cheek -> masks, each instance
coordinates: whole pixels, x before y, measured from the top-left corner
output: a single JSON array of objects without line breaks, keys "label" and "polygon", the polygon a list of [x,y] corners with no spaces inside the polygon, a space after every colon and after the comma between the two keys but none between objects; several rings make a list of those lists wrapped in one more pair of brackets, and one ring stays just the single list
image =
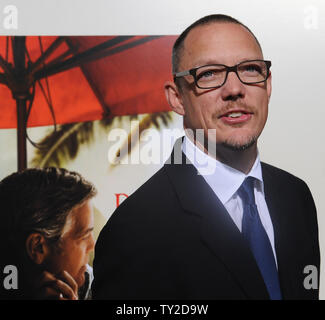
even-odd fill
[{"label": "cheek", "polygon": [[80,270],[81,265],[84,264],[85,258],[85,250],[84,245],[76,243],[70,243],[70,245],[66,247],[66,249],[63,255],[62,256],[62,260],[64,261],[65,267],[73,273],[77,273],[79,268]]},{"label": "cheek", "polygon": [[268,98],[266,97],[262,103],[261,106],[260,114],[261,116],[261,122],[263,122],[265,124],[266,121],[268,116]]},{"label": "cheek", "polygon": [[262,88],[254,88],[255,90],[251,92],[248,96],[247,102],[248,101],[250,101],[246,104],[250,104],[254,107],[256,115],[257,115],[257,120],[260,126],[264,125],[267,119],[268,115],[268,107],[269,99],[266,92],[266,89]]},{"label": "cheek", "polygon": [[76,262],[76,264],[84,264],[85,261],[88,255],[87,252],[87,243],[85,242],[83,242],[75,246],[74,250],[72,255],[73,255]]},{"label": "cheek", "polygon": [[80,250],[82,249],[80,247],[76,247],[72,252],[71,250],[68,256],[66,256],[65,262],[63,266],[66,271],[77,281],[78,285],[80,285],[80,276],[82,275],[81,270],[86,263],[85,259],[84,250]]},{"label": "cheek", "polygon": [[184,121],[188,128],[199,129],[213,127],[214,118],[216,113],[216,108],[215,103],[213,103],[207,99],[196,99],[197,101],[191,101],[187,106],[185,112]]}]

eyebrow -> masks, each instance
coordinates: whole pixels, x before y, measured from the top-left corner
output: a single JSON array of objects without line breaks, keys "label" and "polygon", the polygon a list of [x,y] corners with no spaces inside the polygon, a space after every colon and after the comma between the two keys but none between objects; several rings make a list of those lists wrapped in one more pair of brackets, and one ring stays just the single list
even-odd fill
[{"label": "eyebrow", "polygon": [[[206,60],[198,60],[195,64],[193,68],[199,67],[202,66],[209,65],[220,64],[225,65],[225,63],[218,61],[214,59],[210,59]],[[257,57],[252,57],[248,58],[246,57],[239,60],[239,61],[235,63],[238,64],[245,61],[254,60],[262,60],[265,58],[261,57],[259,57],[255,56]]]}]

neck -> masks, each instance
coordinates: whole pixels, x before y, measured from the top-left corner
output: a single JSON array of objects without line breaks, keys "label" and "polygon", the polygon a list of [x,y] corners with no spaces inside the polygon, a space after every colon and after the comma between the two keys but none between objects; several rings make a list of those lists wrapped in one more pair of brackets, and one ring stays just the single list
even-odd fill
[{"label": "neck", "polygon": [[235,150],[230,147],[219,144],[217,145],[210,142],[207,143],[203,146],[198,140],[196,141],[194,137],[188,136],[195,145],[200,147],[206,154],[215,159],[233,168],[246,174],[251,170],[255,162],[257,155],[257,141],[247,148],[243,150]]},{"label": "neck", "polygon": [[255,144],[244,150],[232,150],[228,147],[222,146],[217,146],[216,149],[215,158],[231,167],[236,169],[246,174],[248,174],[252,168],[255,162],[257,155],[257,145],[255,141]]}]

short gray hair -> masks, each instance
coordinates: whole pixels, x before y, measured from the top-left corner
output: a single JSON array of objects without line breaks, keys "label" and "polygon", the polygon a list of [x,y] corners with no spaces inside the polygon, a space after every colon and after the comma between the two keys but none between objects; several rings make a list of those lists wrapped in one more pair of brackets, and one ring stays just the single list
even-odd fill
[{"label": "short gray hair", "polygon": [[180,35],[176,40],[173,47],[172,54],[172,72],[175,73],[181,71],[179,68],[182,52],[184,48],[184,42],[187,36],[191,30],[199,26],[206,25],[212,23],[232,23],[240,25],[247,29],[252,35],[256,41],[262,52],[261,46],[258,40],[251,30],[245,25],[236,19],[230,16],[222,14],[213,14],[201,18],[193,23],[183,31]]}]

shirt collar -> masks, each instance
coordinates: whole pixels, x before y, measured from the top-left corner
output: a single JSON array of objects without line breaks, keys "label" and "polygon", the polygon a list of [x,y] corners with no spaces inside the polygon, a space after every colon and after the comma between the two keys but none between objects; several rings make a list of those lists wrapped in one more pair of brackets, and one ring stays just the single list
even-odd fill
[{"label": "shirt collar", "polygon": [[255,178],[258,182],[256,185],[259,190],[264,194],[264,190],[261,166],[260,159],[258,154],[251,170],[247,175],[242,172],[227,165],[211,157],[201,150],[185,135],[182,146],[182,149],[187,158],[189,159],[206,181],[216,194],[221,202],[224,204],[230,200],[240,187],[246,177],[250,176]]}]

